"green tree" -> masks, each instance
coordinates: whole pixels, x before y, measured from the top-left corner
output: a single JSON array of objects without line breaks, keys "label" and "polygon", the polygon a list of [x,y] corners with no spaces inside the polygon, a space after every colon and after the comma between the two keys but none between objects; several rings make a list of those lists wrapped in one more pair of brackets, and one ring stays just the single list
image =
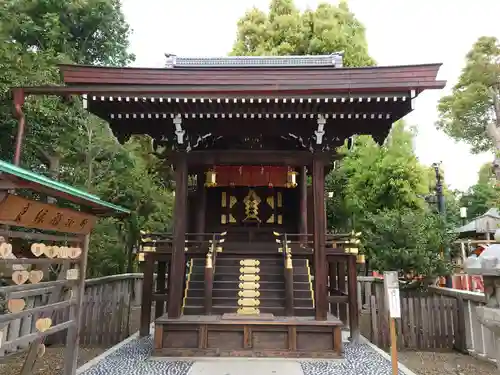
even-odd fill
[{"label": "green tree", "polygon": [[[137,241],[140,229],[153,230],[168,230],[170,226],[172,202],[168,168],[164,168],[164,162],[152,155],[151,140],[134,137],[124,145],[119,144],[109,128],[108,124],[84,110],[77,97],[70,100],[53,97],[28,97],[24,109],[26,120],[26,131],[23,150],[22,165],[38,172],[48,174],[63,181],[97,194],[103,199],[125,206],[133,210],[131,217],[125,220],[107,219],[99,221],[92,235],[89,276],[98,276],[130,270],[132,265],[132,250]],[[13,147],[17,123],[12,117],[12,100],[9,89],[14,86],[61,84],[57,66],[61,62],[125,65],[134,57],[127,52],[129,28],[123,17],[118,0],[20,0],[0,1],[0,62],[0,158],[12,161]]]},{"label": "green tree", "polygon": [[372,268],[382,271],[389,270],[400,270],[400,274],[408,284],[412,284],[415,276],[424,276],[423,283],[430,283],[438,276],[449,274],[452,265],[442,260],[440,250],[444,244],[450,244],[453,238],[451,227],[447,225],[441,216],[421,210],[416,211],[408,208],[397,210],[386,209],[373,213],[368,213],[363,221],[363,249]]},{"label": "green tree", "polygon": [[440,249],[445,248],[449,240],[443,218],[425,201],[432,187],[430,170],[418,162],[413,150],[414,130],[405,128],[404,123],[400,121],[394,125],[388,138],[383,145],[379,145],[369,136],[360,136],[356,138],[353,149],[349,150],[344,146],[339,150],[343,155],[339,167],[330,172],[326,179],[326,190],[334,192],[334,197],[327,202],[328,226],[339,231],[353,230],[362,232],[362,247],[371,268],[381,271],[390,270],[401,270],[403,275],[422,275],[431,277],[446,271],[445,263],[440,257]]},{"label": "green tree", "polygon": [[[441,98],[439,105],[440,118],[437,124],[438,128],[442,129],[454,139],[464,141],[470,144],[473,152],[492,150],[498,154],[500,150],[500,45],[497,38],[484,36],[478,39],[466,56],[466,62],[458,81],[454,87],[451,94]],[[500,159],[494,162],[497,179],[500,179]]]},{"label": "green tree", "polygon": [[360,22],[350,10],[346,1],[341,1],[338,6],[326,3],[320,4],[315,11],[309,9],[302,13],[295,7],[293,0],[272,0],[267,14],[256,8],[250,10],[238,21],[237,30],[237,37],[231,55],[308,55],[327,54],[344,51],[344,66],[371,66],[375,63],[368,53],[364,26]]},{"label": "green tree", "polygon": [[467,208],[467,216],[471,219],[479,216],[483,214],[492,207],[499,207],[500,199],[500,188],[497,186],[493,172],[490,164],[483,165],[478,173],[478,182],[467,190],[462,196],[460,200],[460,205]]},{"label": "green tree", "polygon": [[119,0],[10,0],[0,2],[0,19],[1,31],[8,40],[17,42],[28,50],[39,51],[53,51],[63,55],[71,62],[82,64],[125,65],[133,60],[134,56],[128,52],[130,29],[124,18]]}]

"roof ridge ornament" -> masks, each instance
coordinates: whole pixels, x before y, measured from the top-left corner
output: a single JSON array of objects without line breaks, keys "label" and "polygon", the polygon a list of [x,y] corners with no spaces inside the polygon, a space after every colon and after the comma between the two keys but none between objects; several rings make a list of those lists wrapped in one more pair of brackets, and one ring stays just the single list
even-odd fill
[{"label": "roof ridge ornament", "polygon": [[340,51],[325,55],[311,55],[269,56],[237,56],[215,57],[180,57],[174,54],[165,54],[166,58],[166,68],[218,68],[241,67],[245,68],[252,67],[311,67],[315,66],[320,67],[326,67],[343,68],[343,58],[344,52]]}]

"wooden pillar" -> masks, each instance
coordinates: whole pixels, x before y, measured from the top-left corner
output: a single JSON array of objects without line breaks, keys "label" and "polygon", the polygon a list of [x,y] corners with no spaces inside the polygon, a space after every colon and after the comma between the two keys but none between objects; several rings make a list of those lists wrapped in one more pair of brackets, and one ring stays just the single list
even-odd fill
[{"label": "wooden pillar", "polygon": [[79,276],[78,285],[76,289],[76,303],[70,310],[70,319],[74,321],[71,327],[68,328],[66,339],[65,357],[64,368],[64,373],[68,375],[74,375],[76,374],[80,337],[80,333],[82,325],[82,309],[85,291],[85,283],[87,266],[89,249],[90,234],[86,234],[84,240],[83,245],[83,249],[79,263]]},{"label": "wooden pillar", "polygon": [[144,274],[142,290],[141,310],[140,319],[140,336],[143,337],[148,336],[150,333],[151,313],[152,305],[154,267],[155,262],[153,253],[152,252],[145,253],[144,270]]},{"label": "wooden pillar", "polygon": [[20,164],[22,150],[22,146],[24,138],[25,126],[25,116],[22,107],[25,101],[25,96],[23,90],[18,88],[13,91],[13,97],[15,112],[15,116],[18,121],[18,125],[15,146],[13,165],[19,166]]},{"label": "wooden pillar", "polygon": [[316,320],[326,320],[328,312],[328,288],[327,262],[325,250],[325,217],[324,213],[325,207],[324,182],[324,164],[322,160],[314,158],[313,162],[312,175],[313,183],[313,211],[314,247],[314,270],[315,278],[314,282],[315,294],[315,316]]},{"label": "wooden pillar", "polygon": [[358,342],[360,338],[359,323],[358,298],[357,300],[357,278],[356,255],[349,255],[347,263],[348,283],[349,324],[350,328],[351,340],[353,342]]},{"label": "wooden pillar", "polygon": [[[338,289],[337,276],[337,264],[339,264],[335,261],[330,261],[329,264],[329,285],[330,295],[335,295]],[[332,303],[334,302],[330,303],[330,311],[333,315],[338,317],[338,308],[339,304],[337,303]]]},{"label": "wooden pillar", "polygon": [[[341,260],[337,264],[338,286],[338,290],[343,293],[347,293],[346,282],[346,268],[348,265],[345,258],[343,256]],[[347,322],[347,303],[342,303],[338,305],[339,319],[346,324]]]},{"label": "wooden pillar", "polygon": [[198,242],[199,241],[209,240],[202,235],[205,231],[206,203],[206,189],[204,185],[204,174],[205,173],[201,172],[197,174],[197,198],[196,221],[196,230],[195,228],[196,233],[200,234],[197,238]]},{"label": "wooden pillar", "polygon": [[185,245],[186,233],[187,211],[187,192],[188,176],[187,163],[185,154],[179,153],[175,165],[175,180],[176,184],[175,191],[174,221],[173,232],[173,248],[172,259],[169,274],[169,283],[168,302],[167,306],[168,312],[168,317],[174,319],[180,317],[181,313],[184,279],[185,279]]},{"label": "wooden pillar", "polygon": [[299,181],[300,203],[300,212],[299,231],[302,244],[307,244],[308,239],[307,234],[308,230],[307,226],[307,222],[308,218],[307,214],[307,168],[304,166],[302,166],[299,173]]},{"label": "wooden pillar", "polygon": [[[156,289],[156,293],[165,295],[166,290],[165,285],[166,279],[167,263],[163,260],[159,260],[157,264],[157,270]],[[165,308],[165,300],[164,299],[160,300],[156,300],[155,307],[155,318],[159,318],[163,315],[165,311],[164,306]]]}]

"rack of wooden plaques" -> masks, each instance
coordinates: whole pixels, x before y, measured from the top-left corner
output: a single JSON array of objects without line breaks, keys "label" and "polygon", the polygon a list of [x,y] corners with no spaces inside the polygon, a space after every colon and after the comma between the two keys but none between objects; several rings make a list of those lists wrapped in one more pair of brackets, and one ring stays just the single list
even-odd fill
[{"label": "rack of wooden plaques", "polygon": [[[7,353],[24,349],[28,351],[20,375],[31,375],[36,361],[44,355],[46,337],[66,330],[66,341],[64,357],[64,375],[75,375],[77,363],[82,301],[84,292],[89,236],[97,218],[93,215],[74,210],[40,202],[9,194],[4,194],[0,198],[0,231],[0,279],[5,286],[0,287],[0,302],[3,313],[0,317],[0,350]],[[9,329],[18,324],[23,320],[23,328],[14,335],[9,335]],[[62,310],[69,311],[69,314],[60,314]],[[34,304],[35,296],[38,303]],[[59,318],[66,315],[65,319]]]}]

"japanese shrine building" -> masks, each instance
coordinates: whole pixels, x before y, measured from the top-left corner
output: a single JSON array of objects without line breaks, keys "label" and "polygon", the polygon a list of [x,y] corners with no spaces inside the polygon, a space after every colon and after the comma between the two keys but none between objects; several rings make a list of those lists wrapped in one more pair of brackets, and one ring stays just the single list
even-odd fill
[{"label": "japanese shrine building", "polygon": [[[341,53],[322,56],[186,58],[170,56],[166,67],[157,69],[64,65],[60,67],[65,85],[58,87],[35,87],[15,89],[15,101],[19,110],[25,96],[33,94],[80,95],[88,111],[107,121],[118,140],[124,141],[134,134],[149,134],[175,172],[175,203],[173,233],[150,233],[143,237],[143,253],[145,276],[141,333],[148,334],[152,302],[156,302],[155,348],[160,355],[247,355],[332,356],[341,354],[340,327],[348,323],[353,340],[358,336],[356,289],[357,234],[326,235],[324,177],[335,159],[337,147],[355,134],[370,134],[379,143],[384,141],[393,123],[413,110],[415,99],[426,89],[442,89],[446,83],[436,79],[440,64],[404,66],[343,68]],[[188,175],[196,184],[188,189]],[[158,275],[154,289],[153,272]]]}]

